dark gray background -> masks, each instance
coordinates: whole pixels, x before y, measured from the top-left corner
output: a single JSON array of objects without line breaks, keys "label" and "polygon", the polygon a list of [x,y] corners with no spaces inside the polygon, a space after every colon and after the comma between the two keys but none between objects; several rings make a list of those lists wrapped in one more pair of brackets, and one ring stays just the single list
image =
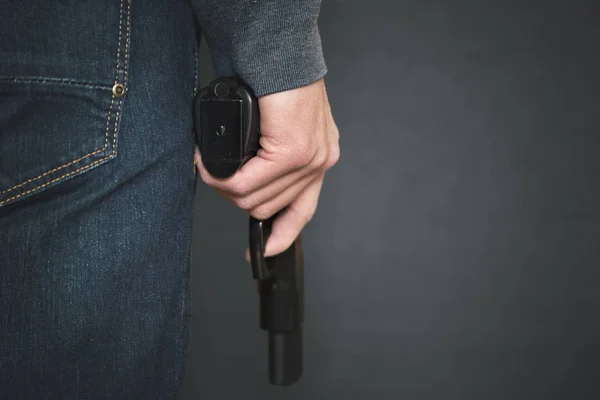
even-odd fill
[{"label": "dark gray background", "polygon": [[[598,188],[600,131],[600,3],[596,1],[455,1],[324,0],[320,23],[329,72],[326,78],[332,106],[341,134],[341,160],[327,175],[317,215],[305,230],[306,300],[305,373],[300,383],[290,388],[271,387],[267,382],[266,335],[258,329],[257,294],[243,255],[246,244],[247,217],[204,185],[198,189],[193,256],[193,333],[189,366],[182,399],[464,399],[600,399],[600,192]],[[211,78],[208,60],[202,65],[203,84]]]}]

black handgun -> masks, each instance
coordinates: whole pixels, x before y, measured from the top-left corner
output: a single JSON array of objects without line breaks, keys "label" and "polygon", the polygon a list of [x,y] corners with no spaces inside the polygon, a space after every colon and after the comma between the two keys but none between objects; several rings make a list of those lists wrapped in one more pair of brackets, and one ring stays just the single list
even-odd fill
[{"label": "black handgun", "polygon": [[[300,235],[286,251],[273,257],[264,257],[265,246],[271,231],[272,222],[278,214],[264,221],[249,217],[249,245],[253,278],[258,281],[260,302],[260,327],[268,332],[269,350],[269,382],[274,385],[291,385],[298,381],[302,374],[302,329],[304,318],[303,255]],[[195,129],[196,140],[202,156],[202,163],[209,173],[217,178],[225,179],[233,175],[240,167],[254,156],[260,148],[260,118],[258,102],[250,87],[237,76],[217,78],[197,94],[194,105]]]}]

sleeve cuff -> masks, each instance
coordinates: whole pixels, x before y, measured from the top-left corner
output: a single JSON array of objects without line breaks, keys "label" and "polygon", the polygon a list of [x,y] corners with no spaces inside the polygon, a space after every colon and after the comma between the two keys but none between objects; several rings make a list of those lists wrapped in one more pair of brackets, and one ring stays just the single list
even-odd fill
[{"label": "sleeve cuff", "polygon": [[314,2],[312,7],[291,7],[289,2],[271,1],[268,7],[261,7],[254,18],[248,15],[246,23],[233,24],[227,35],[211,35],[209,31],[205,35],[212,58],[215,76],[238,75],[250,86],[258,97],[311,84],[324,77],[327,73],[317,21],[319,4]]}]

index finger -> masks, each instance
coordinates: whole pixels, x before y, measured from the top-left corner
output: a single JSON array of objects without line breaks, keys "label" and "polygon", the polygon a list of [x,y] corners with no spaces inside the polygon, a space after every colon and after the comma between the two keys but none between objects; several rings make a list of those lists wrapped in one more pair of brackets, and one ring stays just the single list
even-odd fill
[{"label": "index finger", "polygon": [[259,150],[257,154],[247,162],[230,178],[220,179],[213,177],[206,169],[201,161],[201,155],[198,165],[203,181],[211,187],[229,192],[237,193],[241,195],[250,193],[267,185],[275,180],[292,172],[299,168],[290,163],[284,161],[286,160],[265,158],[263,150]]}]

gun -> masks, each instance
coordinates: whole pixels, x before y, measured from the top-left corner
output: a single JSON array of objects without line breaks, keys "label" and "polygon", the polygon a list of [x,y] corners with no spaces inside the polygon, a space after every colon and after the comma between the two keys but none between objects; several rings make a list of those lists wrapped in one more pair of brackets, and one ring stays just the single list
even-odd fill
[{"label": "gun", "polygon": [[[252,275],[258,284],[260,318],[259,327],[268,333],[268,352],[269,382],[273,385],[288,386],[298,382],[303,372],[302,330],[304,319],[304,281],[302,239],[301,234],[287,250],[273,257],[264,257],[265,246],[271,231],[272,224],[277,214],[265,221],[249,217],[249,246],[251,259]],[[199,92],[194,100],[195,133],[196,141],[202,155],[202,162],[207,171],[214,177],[224,179],[230,177],[243,165],[254,156],[260,148],[260,116],[257,98],[249,87],[237,76],[216,78]]]}]

